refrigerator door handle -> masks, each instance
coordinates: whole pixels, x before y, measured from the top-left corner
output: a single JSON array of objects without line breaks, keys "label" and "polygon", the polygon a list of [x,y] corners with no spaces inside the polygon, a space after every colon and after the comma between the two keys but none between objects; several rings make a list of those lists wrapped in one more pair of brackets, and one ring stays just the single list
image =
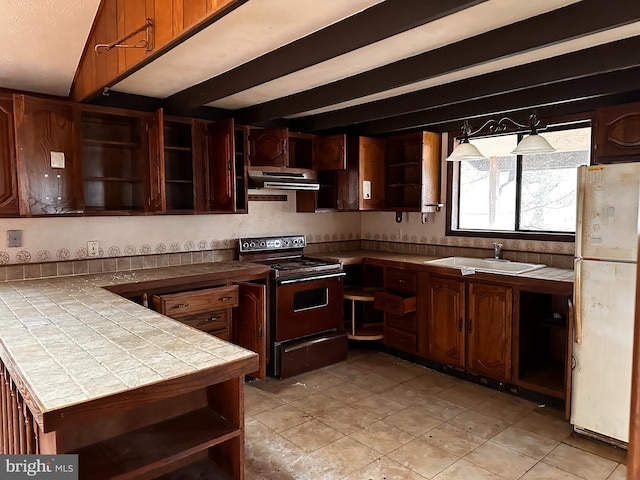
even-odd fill
[{"label": "refrigerator door handle", "polygon": [[582,259],[579,258],[575,260],[575,269],[574,294],[574,306],[573,310],[574,320],[574,342],[578,344],[582,344],[583,333],[582,330],[582,317],[581,312],[582,308],[581,297],[581,293]]}]

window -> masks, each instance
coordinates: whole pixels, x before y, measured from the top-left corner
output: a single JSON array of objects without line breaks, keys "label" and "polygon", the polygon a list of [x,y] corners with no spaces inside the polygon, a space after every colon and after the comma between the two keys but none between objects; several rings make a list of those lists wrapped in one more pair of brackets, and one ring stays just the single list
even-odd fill
[{"label": "window", "polygon": [[520,235],[538,233],[562,235],[574,235],[576,222],[576,196],[577,178],[576,167],[589,164],[591,127],[576,128],[546,132],[543,134],[558,151],[550,154],[517,156],[510,153],[523,135],[513,134],[471,140],[487,158],[475,161],[465,161],[453,164],[452,200],[453,205],[450,234],[481,232],[511,233]]}]

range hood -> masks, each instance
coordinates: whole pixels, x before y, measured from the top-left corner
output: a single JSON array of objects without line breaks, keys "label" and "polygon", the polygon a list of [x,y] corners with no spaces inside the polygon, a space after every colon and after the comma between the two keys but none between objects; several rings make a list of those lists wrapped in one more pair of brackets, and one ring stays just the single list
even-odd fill
[{"label": "range hood", "polygon": [[319,190],[319,185],[316,178],[310,173],[305,173],[281,171],[267,171],[255,170],[249,169],[250,182],[249,187],[285,190],[308,190],[315,191]]}]

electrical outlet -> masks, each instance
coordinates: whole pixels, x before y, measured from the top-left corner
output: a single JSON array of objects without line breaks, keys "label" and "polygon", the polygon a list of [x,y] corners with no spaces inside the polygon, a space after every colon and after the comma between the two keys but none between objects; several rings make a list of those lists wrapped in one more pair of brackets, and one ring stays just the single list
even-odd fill
[{"label": "electrical outlet", "polygon": [[99,242],[97,241],[88,241],[87,244],[87,253],[88,257],[98,257],[99,255]]},{"label": "electrical outlet", "polygon": [[21,247],[22,245],[22,230],[8,230],[7,233],[7,247]]}]

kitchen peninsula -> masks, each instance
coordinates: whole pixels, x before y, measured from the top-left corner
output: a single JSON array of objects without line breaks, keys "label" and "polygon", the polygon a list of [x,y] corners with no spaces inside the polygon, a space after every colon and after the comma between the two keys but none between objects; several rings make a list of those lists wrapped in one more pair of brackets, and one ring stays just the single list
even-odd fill
[{"label": "kitchen peninsula", "polygon": [[0,283],[2,447],[4,453],[79,453],[80,478],[154,478],[170,474],[172,478],[187,478],[197,470],[219,478],[243,478],[244,454],[244,375],[258,370],[258,354],[175,321],[122,297],[108,289],[138,288],[142,285],[166,284],[169,279],[175,284],[185,285],[265,275],[268,267],[245,262],[232,261],[105,274],[48,278]]}]

